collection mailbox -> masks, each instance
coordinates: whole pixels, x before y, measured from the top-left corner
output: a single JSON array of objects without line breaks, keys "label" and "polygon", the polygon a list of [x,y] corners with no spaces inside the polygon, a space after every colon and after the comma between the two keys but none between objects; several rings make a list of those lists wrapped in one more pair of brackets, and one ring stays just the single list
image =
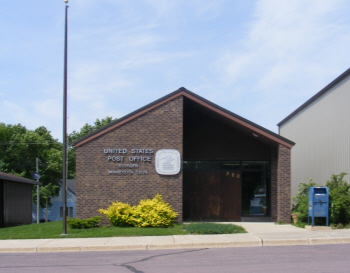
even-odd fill
[{"label": "collection mailbox", "polygon": [[314,226],[314,218],[317,217],[326,217],[326,224],[328,227],[329,219],[329,195],[328,188],[326,187],[311,187],[309,190],[309,198],[308,221],[308,225],[311,217],[312,221],[312,226]]}]

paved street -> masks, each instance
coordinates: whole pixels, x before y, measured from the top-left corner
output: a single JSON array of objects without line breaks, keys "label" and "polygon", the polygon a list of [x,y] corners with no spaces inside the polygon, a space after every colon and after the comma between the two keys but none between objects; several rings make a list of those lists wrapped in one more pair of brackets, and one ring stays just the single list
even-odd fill
[{"label": "paved street", "polygon": [[318,272],[350,272],[350,244],[342,244],[338,245],[323,245],[289,246],[251,247],[236,248],[190,249],[134,251],[92,252],[33,253],[4,253],[0,254],[0,272],[12,273],[43,272],[100,272],[104,273],[115,272],[153,273],[198,272],[204,273],[209,272],[222,273],[243,272],[247,273],[252,272]]}]

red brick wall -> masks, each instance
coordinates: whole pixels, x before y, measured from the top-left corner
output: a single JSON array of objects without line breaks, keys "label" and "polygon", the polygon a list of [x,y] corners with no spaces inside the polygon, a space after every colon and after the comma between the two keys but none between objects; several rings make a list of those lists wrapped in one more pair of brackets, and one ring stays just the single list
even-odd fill
[{"label": "red brick wall", "polygon": [[271,217],[273,222],[280,221],[286,223],[290,223],[291,211],[291,190],[290,186],[291,181],[290,158],[290,149],[282,145],[277,146],[279,147],[272,147],[271,150],[272,157],[271,160]]},{"label": "red brick wall", "polygon": [[[131,205],[136,205],[140,199],[153,198],[157,193],[162,194],[165,202],[170,204],[175,211],[179,213],[178,221],[182,221],[182,171],[177,175],[172,176],[158,175],[155,170],[155,152],[160,149],[175,149],[179,151],[182,159],[183,149],[183,97],[181,96],[154,109],[141,116],[134,119],[121,126],[78,147],[76,151],[76,178],[77,182],[76,189],[76,204],[77,218],[85,218],[99,215],[98,209],[108,207],[111,203],[116,201],[127,202]],[[154,153],[150,154],[152,162],[130,162],[128,158],[133,155],[130,149],[153,149]],[[125,162],[116,162],[108,161],[107,157],[112,154],[105,154],[103,149],[127,149],[127,154],[123,154]],[[117,164],[138,164],[139,168],[131,169],[119,169]],[[110,174],[108,170],[132,170],[134,174]],[[137,170],[146,170],[149,174],[136,174]],[[111,156],[118,156],[116,153]]]},{"label": "red brick wall", "polygon": [[283,145],[279,145],[278,152],[277,176],[277,221],[280,221],[284,223],[291,223],[291,164],[290,160],[291,150]]},{"label": "red brick wall", "polygon": [[277,172],[278,160],[277,147],[272,146],[271,149],[271,218],[273,222],[276,222],[277,220]]}]

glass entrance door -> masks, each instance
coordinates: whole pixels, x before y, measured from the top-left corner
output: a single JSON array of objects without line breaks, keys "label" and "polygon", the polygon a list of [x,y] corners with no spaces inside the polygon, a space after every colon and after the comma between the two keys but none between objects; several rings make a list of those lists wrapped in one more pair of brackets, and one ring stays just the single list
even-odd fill
[{"label": "glass entrance door", "polygon": [[223,220],[240,221],[241,216],[270,216],[270,165],[269,161],[183,161],[183,167],[184,171],[183,176],[183,196],[184,220]]},{"label": "glass entrance door", "polygon": [[266,216],[270,215],[270,172],[268,166],[268,164],[264,164],[264,162],[246,162],[249,164],[243,165],[242,178],[242,215],[247,216]]}]

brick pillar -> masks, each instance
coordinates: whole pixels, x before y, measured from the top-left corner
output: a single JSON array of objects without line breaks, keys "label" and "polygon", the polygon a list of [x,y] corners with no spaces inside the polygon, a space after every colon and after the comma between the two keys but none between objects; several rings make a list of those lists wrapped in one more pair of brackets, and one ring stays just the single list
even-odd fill
[{"label": "brick pillar", "polygon": [[290,158],[291,150],[288,148],[280,144],[278,148],[277,169],[277,221],[280,221],[284,223],[290,223],[291,221],[291,167]]},{"label": "brick pillar", "polygon": [[277,174],[278,156],[277,152],[278,148],[273,146],[272,145],[271,152],[271,218],[273,222],[276,222],[277,220]]}]

